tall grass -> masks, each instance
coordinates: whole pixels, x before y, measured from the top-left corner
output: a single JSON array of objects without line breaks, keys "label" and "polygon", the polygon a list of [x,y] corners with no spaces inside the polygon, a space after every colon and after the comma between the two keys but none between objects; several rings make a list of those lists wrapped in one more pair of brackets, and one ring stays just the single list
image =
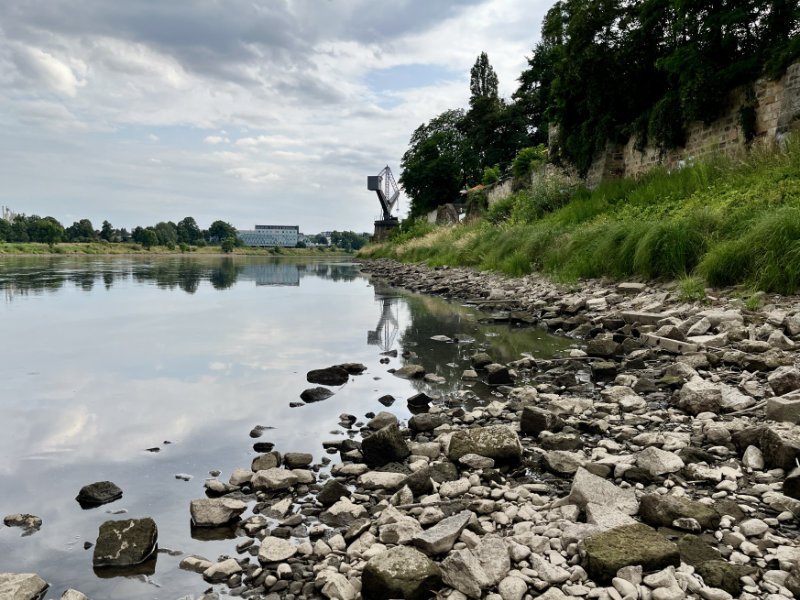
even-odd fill
[{"label": "tall grass", "polygon": [[534,178],[532,186],[494,204],[483,222],[453,227],[445,234],[419,226],[409,231],[404,240],[364,251],[363,255],[386,256],[407,261],[426,261],[432,265],[467,265],[517,276],[536,271],[564,280],[599,276],[678,279],[698,297],[703,284],[722,286],[742,284],[752,288],[787,293],[800,290],[800,132],[796,132],[782,148],[761,146],[733,158],[711,157],[672,171],[658,168],[637,179],[629,178],[605,182],[593,190],[551,176]]}]

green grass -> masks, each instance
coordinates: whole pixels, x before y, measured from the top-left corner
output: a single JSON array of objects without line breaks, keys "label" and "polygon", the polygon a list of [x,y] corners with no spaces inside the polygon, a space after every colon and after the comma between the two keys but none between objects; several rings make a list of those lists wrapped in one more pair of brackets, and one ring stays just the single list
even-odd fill
[{"label": "green grass", "polygon": [[485,219],[445,229],[419,223],[411,224],[393,242],[365,247],[359,255],[366,257],[388,257],[403,261],[426,262],[431,266],[462,265],[518,276],[540,271],[564,282],[586,277],[678,279],[680,294],[687,299],[703,299],[705,286],[744,285],[747,289],[791,293],[800,289],[800,132],[795,133],[783,149],[759,147],[733,158],[713,157],[672,172],[658,168],[637,179],[628,178],[605,182],[593,190],[551,176],[541,177],[528,189],[516,193],[490,207]]}]

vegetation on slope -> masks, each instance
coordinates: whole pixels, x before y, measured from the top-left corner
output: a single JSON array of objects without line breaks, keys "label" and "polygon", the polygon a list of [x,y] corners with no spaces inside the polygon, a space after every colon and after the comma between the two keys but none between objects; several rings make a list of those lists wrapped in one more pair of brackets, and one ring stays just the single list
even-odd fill
[{"label": "vegetation on slope", "polygon": [[366,247],[359,254],[363,257],[387,257],[408,262],[425,262],[431,266],[471,266],[518,276],[538,271],[569,282],[584,277],[692,278],[716,286],[743,284],[766,291],[790,293],[800,288],[800,134],[795,133],[782,149],[757,147],[737,158],[713,157],[672,172],[657,169],[638,179],[628,178],[605,182],[593,190],[554,175],[539,174],[532,185],[493,205],[481,219],[453,227],[433,227],[423,220],[406,222],[390,242]]}]

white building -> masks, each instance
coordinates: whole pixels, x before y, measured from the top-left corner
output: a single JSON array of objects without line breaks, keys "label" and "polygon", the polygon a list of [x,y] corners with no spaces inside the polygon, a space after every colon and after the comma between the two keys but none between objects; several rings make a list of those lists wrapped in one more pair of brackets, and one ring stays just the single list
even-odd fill
[{"label": "white building", "polygon": [[279,246],[282,247],[294,247],[297,245],[299,233],[299,226],[271,225],[255,225],[255,229],[238,231],[237,234],[247,246],[270,247]]}]

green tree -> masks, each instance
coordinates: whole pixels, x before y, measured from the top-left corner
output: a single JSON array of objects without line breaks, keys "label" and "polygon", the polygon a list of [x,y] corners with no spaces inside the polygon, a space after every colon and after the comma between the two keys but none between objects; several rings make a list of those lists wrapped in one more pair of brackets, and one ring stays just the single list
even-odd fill
[{"label": "green tree", "polygon": [[488,98],[498,99],[498,78],[496,73],[490,63],[486,52],[482,52],[479,56],[471,69],[470,76],[470,105],[473,106],[477,101]]},{"label": "green tree", "polygon": [[235,228],[230,224],[221,220],[217,220],[212,223],[208,230],[208,235],[206,239],[210,242],[220,242],[230,238],[236,238],[237,232]]},{"label": "green tree", "polygon": [[158,244],[161,245],[166,246],[170,243],[175,244],[178,242],[178,234],[176,225],[172,221],[168,222],[159,222],[153,228],[158,238]]},{"label": "green tree", "polygon": [[142,231],[141,236],[140,242],[144,248],[148,250],[154,246],[158,245],[158,238],[157,234],[155,230],[151,228],[147,228]]},{"label": "green tree", "polygon": [[51,248],[57,243],[61,241],[64,230],[58,223],[51,220],[43,219],[38,225],[38,241],[48,244]]},{"label": "green tree", "polygon": [[235,246],[235,240],[232,238],[227,238],[222,242],[221,246],[222,252],[229,253],[233,251]]},{"label": "green tree", "polygon": [[9,241],[9,236],[11,232],[11,223],[4,219],[0,218],[0,242],[4,242]]},{"label": "green tree", "polygon": [[178,222],[177,227],[177,231],[178,241],[193,244],[202,237],[202,233],[194,218],[189,216]]},{"label": "green tree", "polygon": [[24,243],[30,241],[26,219],[23,215],[16,215],[11,223],[10,230],[8,237],[8,241],[13,242]]},{"label": "green tree", "polygon": [[109,242],[113,240],[115,232],[113,227],[109,221],[104,220],[102,224],[100,234],[100,238]]},{"label": "green tree", "polygon": [[66,229],[65,234],[66,240],[73,242],[92,242],[98,240],[98,236],[90,220],[86,219],[82,219],[79,221],[74,222],[71,226]]}]

